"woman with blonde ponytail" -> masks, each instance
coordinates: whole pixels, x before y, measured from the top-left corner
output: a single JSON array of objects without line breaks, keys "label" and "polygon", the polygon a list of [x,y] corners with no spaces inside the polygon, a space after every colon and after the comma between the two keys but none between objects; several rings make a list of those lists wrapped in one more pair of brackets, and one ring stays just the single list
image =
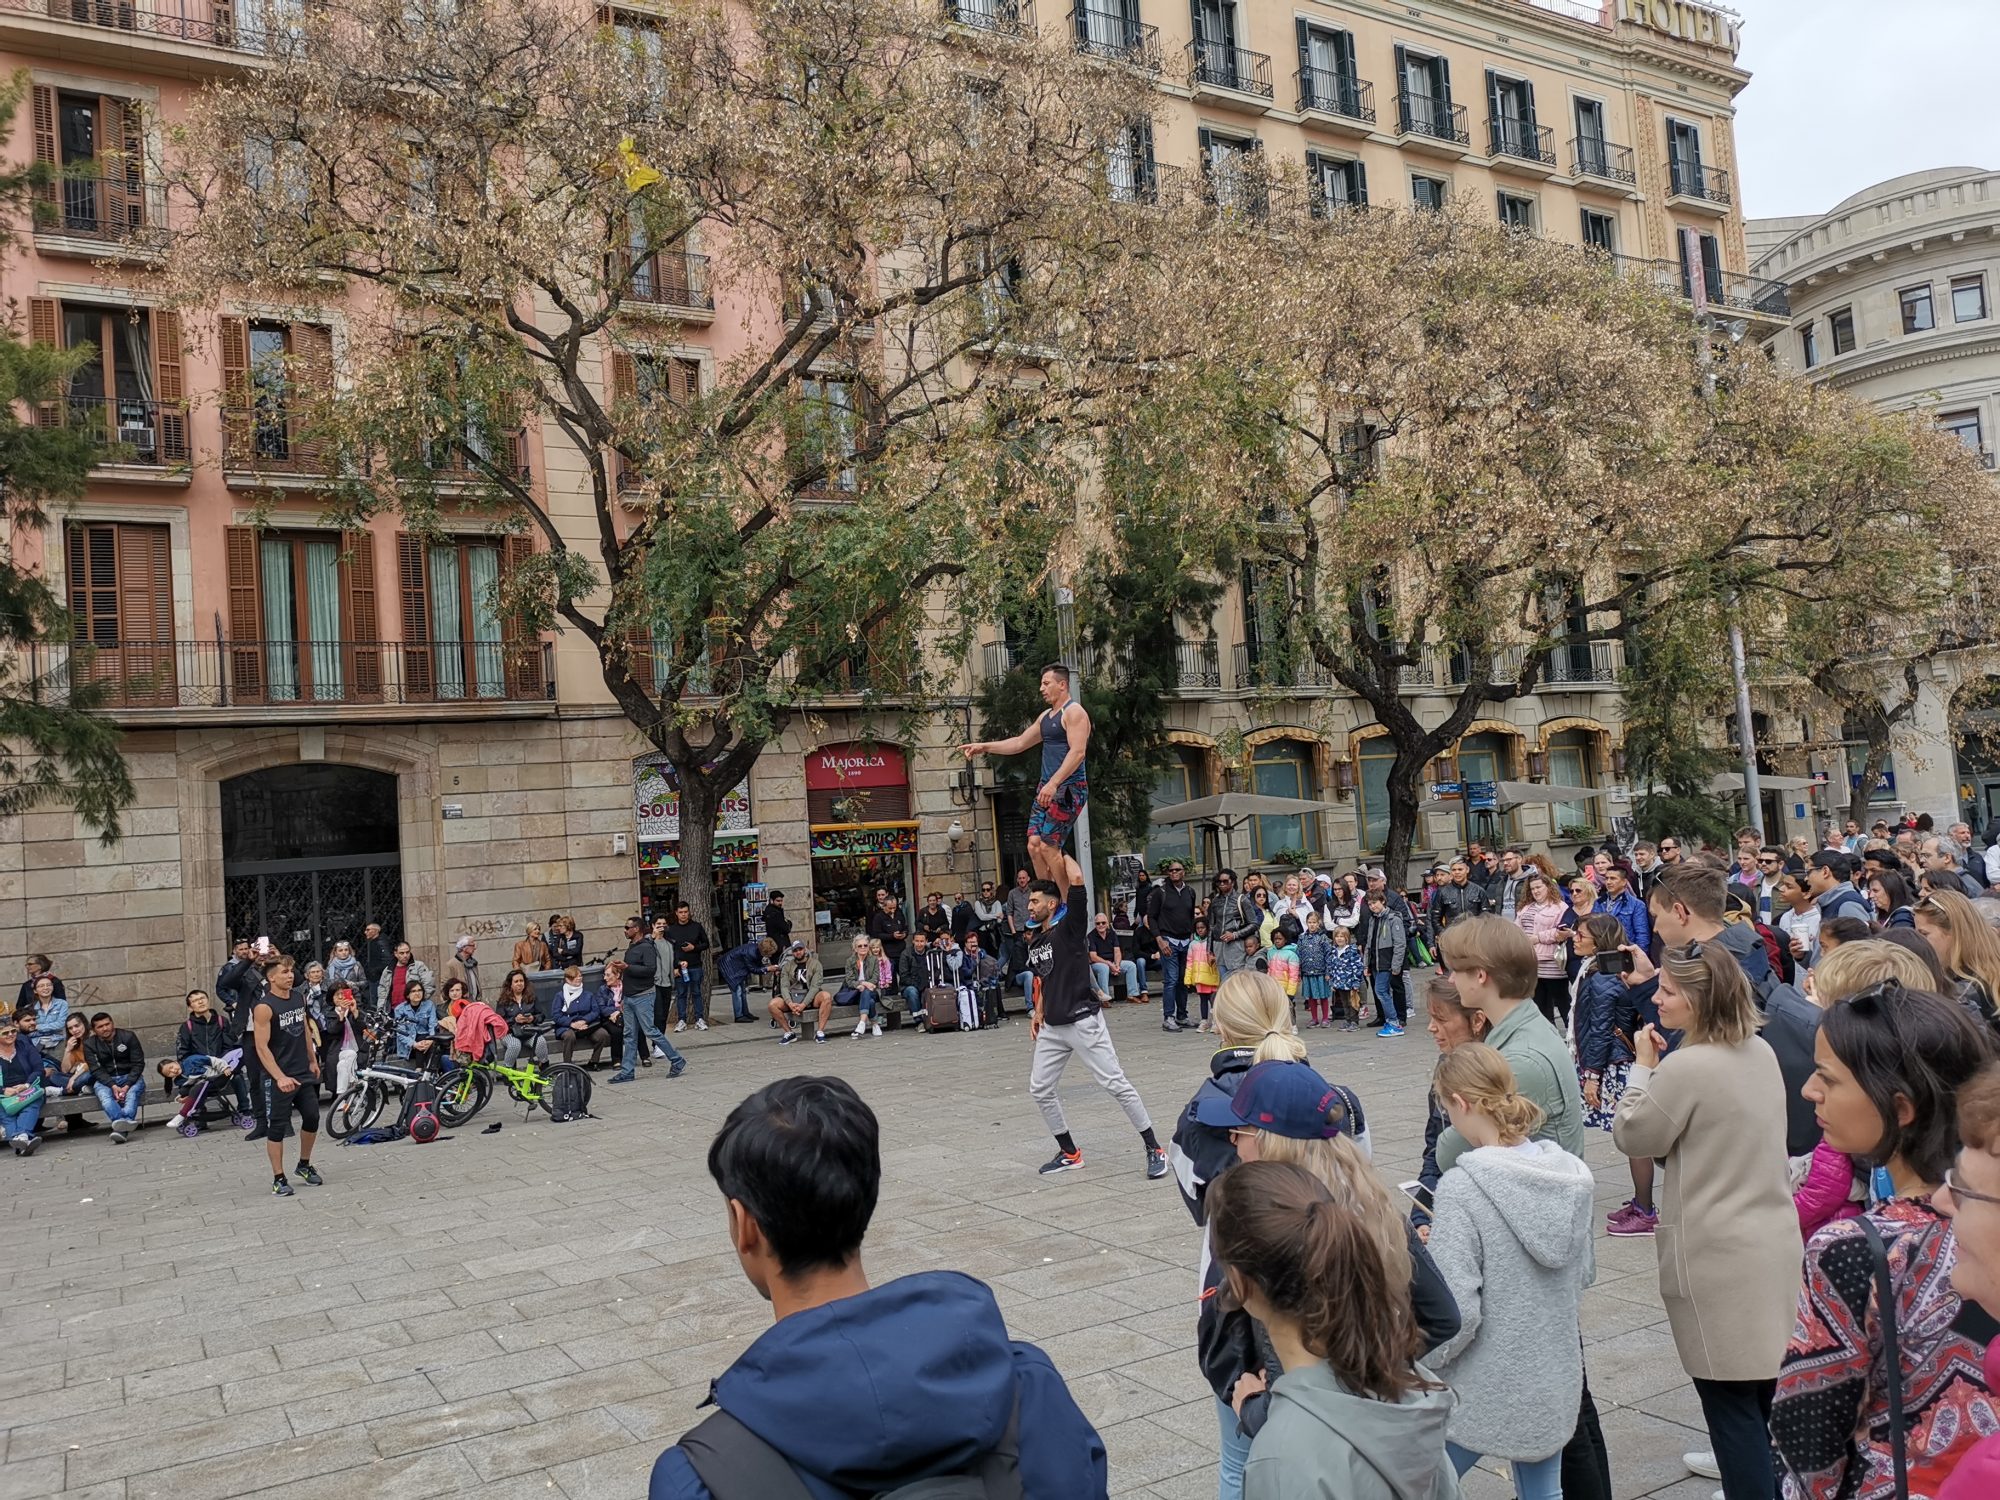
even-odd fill
[{"label": "woman with blonde ponytail", "polygon": [[1507,1058],[1490,1046],[1472,1041],[1440,1056],[1433,1091],[1470,1147],[1437,1184],[1428,1247],[1460,1307],[1461,1331],[1430,1362],[1459,1398],[1447,1426],[1451,1462],[1461,1476],[1484,1454],[1510,1461],[1517,1500],[1562,1500],[1561,1452],[1576,1426],[1584,1379],[1580,1326],[1581,1295],[1592,1277],[1591,1220],[1594,1180],[1587,1165],[1552,1142],[1529,1139],[1542,1122],[1541,1107],[1519,1093]]}]

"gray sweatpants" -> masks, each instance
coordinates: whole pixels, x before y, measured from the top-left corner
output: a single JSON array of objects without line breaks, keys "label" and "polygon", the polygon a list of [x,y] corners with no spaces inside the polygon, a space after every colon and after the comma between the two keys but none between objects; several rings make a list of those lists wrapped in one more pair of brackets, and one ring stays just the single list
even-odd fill
[{"label": "gray sweatpants", "polygon": [[1151,1124],[1138,1092],[1122,1071],[1103,1014],[1095,1013],[1069,1025],[1043,1025],[1035,1042],[1029,1089],[1052,1135],[1062,1135],[1067,1129],[1058,1093],[1061,1077],[1072,1053],[1081,1056],[1097,1083],[1118,1101],[1135,1130],[1145,1131]]}]

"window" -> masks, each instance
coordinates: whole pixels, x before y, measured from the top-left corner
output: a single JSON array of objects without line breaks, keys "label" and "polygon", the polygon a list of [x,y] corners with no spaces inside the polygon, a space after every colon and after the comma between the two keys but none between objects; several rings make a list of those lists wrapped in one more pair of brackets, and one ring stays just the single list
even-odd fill
[{"label": "window", "polygon": [[1461,810],[1462,826],[1461,845],[1476,839],[1490,845],[1496,840],[1507,842],[1517,837],[1514,814],[1500,814],[1482,787],[1509,778],[1516,738],[1491,731],[1464,737],[1457,746],[1456,765],[1462,793]]},{"label": "window", "polygon": [[1199,134],[1205,189],[1209,199],[1217,208],[1261,219],[1267,202],[1260,171],[1261,155],[1259,143],[1255,138],[1231,137],[1203,127]]},{"label": "window", "polygon": [[[1152,789],[1150,803],[1153,808],[1167,807],[1207,795],[1204,753],[1195,747],[1177,746],[1173,762]],[[1192,869],[1200,867],[1202,852],[1194,824],[1152,825],[1145,853],[1147,868],[1156,871],[1166,860],[1181,859]]]},{"label": "window", "polygon": [[1528,197],[1502,192],[1497,194],[1498,214],[1500,223],[1508,229],[1522,233],[1532,233],[1534,229],[1534,201]]},{"label": "window", "polygon": [[1931,285],[1925,284],[1921,286],[1904,289],[1899,294],[1899,300],[1903,331],[1905,335],[1931,330],[1935,325]]},{"label": "window", "polygon": [[[1252,749],[1251,789],[1259,795],[1306,799],[1315,798],[1311,745],[1299,741],[1280,740],[1263,743]],[[1286,816],[1259,815],[1252,820],[1253,857],[1261,862],[1274,862],[1282,851],[1302,851],[1308,856],[1317,856],[1322,844],[1319,834],[1320,817],[1316,812]]]},{"label": "window", "polygon": [[1404,131],[1454,141],[1459,136],[1451,99],[1449,64],[1445,57],[1419,54],[1399,44],[1395,49],[1398,89],[1399,126]]},{"label": "window", "polygon": [[1574,106],[1576,138],[1575,145],[1577,171],[1600,176],[1610,176],[1610,162],[1603,103],[1595,100],[1577,99]]},{"label": "window", "polygon": [[1525,80],[1507,77],[1488,68],[1486,75],[1489,102],[1490,152],[1540,161],[1542,153],[1535,113],[1532,84]]},{"label": "window", "polygon": [[1139,11],[1139,0],[1080,0],[1072,13],[1078,50],[1090,55],[1117,60],[1141,58],[1147,45]]},{"label": "window", "polygon": [[[1549,739],[1548,747],[1549,764],[1548,779],[1552,785],[1574,787],[1597,787],[1593,751],[1594,731],[1574,728],[1561,731]],[[1551,814],[1552,830],[1559,835],[1564,829],[1588,829],[1594,831],[1605,825],[1596,798],[1570,803],[1554,804]]]},{"label": "window", "polygon": [[383,684],[372,536],[368,533],[272,532],[241,525],[226,530],[230,679],[239,699],[252,702],[341,702],[380,699]]},{"label": "window", "polygon": [[[663,401],[681,405],[699,394],[701,389],[701,363],[696,357],[648,351],[614,351],[609,362],[613,401],[646,404]],[[639,470],[620,456],[613,460],[620,490],[635,488],[641,476]]]},{"label": "window", "polygon": [[1239,36],[1236,6],[1228,0],[1193,0],[1193,33],[1197,56],[1200,81],[1228,88],[1244,88],[1251,80],[1239,78]]},{"label": "window", "polygon": [[1814,322],[1808,322],[1797,327],[1803,364],[1804,368],[1810,370],[1819,363],[1819,353],[1816,326]]},{"label": "window", "polygon": [[1583,246],[1609,253],[1615,253],[1615,218],[1611,215],[1586,209],[1581,211],[1581,234]]},{"label": "window", "polygon": [[252,195],[266,200],[281,196],[302,221],[310,217],[311,185],[309,160],[304,142],[297,140],[279,140],[263,137],[246,139],[243,146],[245,187]]},{"label": "window", "polygon": [[[1701,261],[1702,284],[1706,299],[1711,305],[1724,301],[1724,285],[1719,241],[1711,233],[1695,236]],[[1676,245],[1680,260],[1681,294],[1685,297],[1693,298],[1692,268],[1689,261],[1688,233],[1676,230]]]},{"label": "window", "polygon": [[1348,31],[1321,26],[1300,18],[1295,21],[1299,56],[1299,104],[1301,109],[1318,109],[1353,117],[1360,114],[1359,86],[1355,70],[1354,38]]},{"label": "window", "polygon": [[1411,178],[1412,203],[1416,208],[1434,211],[1444,210],[1449,184],[1444,180],[1414,174]]},{"label": "window", "polygon": [[1856,336],[1854,315],[1851,307],[1837,310],[1828,315],[1828,321],[1832,350],[1837,357],[1852,352],[1856,345]]},{"label": "window", "polygon": [[1341,160],[1312,152],[1307,152],[1308,173],[1312,186],[1312,210],[1316,216],[1327,217],[1336,209],[1366,206],[1367,200],[1366,169],[1360,160]]},{"label": "window", "polygon": [[823,471],[807,485],[809,489],[852,493],[858,486],[857,472],[850,462],[856,453],[857,414],[855,386],[849,380],[815,377],[800,381],[800,440],[797,449],[803,468]]},{"label": "window", "polygon": [[314,402],[332,391],[332,331],[324,326],[226,317],[219,319],[227,460],[232,466],[309,472],[324,469],[325,444],[314,430]]},{"label": "window", "polygon": [[35,187],[37,228],[88,239],[125,239],[150,224],[152,195],[146,181],[143,119],[136,100],[34,86],[32,104],[36,162],[48,166],[50,180]]},{"label": "window", "polygon": [[539,697],[540,673],[528,638],[504,625],[498,611],[498,581],[525,563],[533,550],[526,537],[425,538],[404,533],[397,537],[405,693],[412,698],[447,701]]},{"label": "window", "polygon": [[649,64],[655,69],[663,68],[665,63],[665,41],[660,18],[643,12],[612,9],[608,14],[613,31],[620,45],[638,61]]},{"label": "window", "polygon": [[1980,412],[1976,408],[1939,414],[1936,421],[1939,428],[1956,436],[1967,449],[1984,457],[1983,426]]},{"label": "window", "polygon": [[44,425],[65,421],[92,426],[104,441],[117,447],[107,462],[153,466],[188,462],[187,416],[181,405],[184,395],[179,316],[177,312],[35,298],[30,303],[31,339],[73,351],[89,344],[95,353],[71,377],[65,401],[37,408],[36,421]]},{"label": "window", "polygon": [[1670,179],[1670,192],[1697,197],[1705,196],[1699,128],[1691,123],[1670,118],[1667,123]]},{"label": "window", "polygon": [[1379,852],[1386,844],[1390,820],[1389,775],[1395,755],[1393,743],[1385,733],[1362,739],[1358,745],[1357,792],[1360,845],[1362,852]]},{"label": "window", "polygon": [[1123,129],[1107,151],[1106,168],[1107,185],[1113,200],[1123,202],[1156,202],[1158,197],[1152,126],[1148,119],[1134,122]]},{"label": "window", "polygon": [[172,705],[176,700],[174,681],[175,661],[169,530],[167,526],[102,523],[72,523],[66,530],[68,600],[76,641],[94,649],[84,674],[91,681],[116,682],[110,701],[118,705]]},{"label": "window", "polygon": [[1950,283],[1954,322],[1982,321],[1987,315],[1983,274],[1953,277]]}]

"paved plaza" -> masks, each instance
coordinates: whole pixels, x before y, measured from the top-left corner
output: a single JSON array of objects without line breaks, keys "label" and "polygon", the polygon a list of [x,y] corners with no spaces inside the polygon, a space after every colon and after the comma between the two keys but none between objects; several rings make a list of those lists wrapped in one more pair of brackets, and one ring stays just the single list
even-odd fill
[{"label": "paved plaza", "polygon": [[[873,1279],[951,1267],[991,1283],[1014,1333],[1046,1348],[1107,1444],[1113,1495],[1206,1500],[1214,1494],[1215,1410],[1194,1362],[1196,1235],[1171,1180],[1145,1181],[1140,1147],[1113,1102],[1072,1066],[1063,1097],[1088,1168],[1044,1182],[1034,1172],[1052,1149],[1026,1091],[1029,1033],[1019,1019],[1001,1031],[778,1045],[763,1022],[687,1037],[690,1072],[671,1083],[657,1067],[631,1086],[596,1090],[597,1119],[560,1127],[495,1105],[445,1144],[319,1149],[327,1186],[274,1200],[263,1151],[214,1134],[189,1142],[154,1126],[121,1149],[96,1132],[8,1162],[0,1500],[59,1494],[96,1500],[324,1495],[379,1500],[478,1491],[488,1500],[641,1497],[655,1455],[694,1422],[708,1384],[770,1320],[724,1244],[722,1207],[703,1164],[714,1125],[749,1090],[786,1072],[834,1072],[851,1079],[882,1117],[886,1181],[864,1259]],[[1686,1476],[1678,1455],[1707,1443],[1658,1304],[1652,1241],[1598,1239],[1598,1279],[1585,1304],[1587,1354],[1620,1496],[1707,1500],[1714,1484]],[[1308,1032],[1316,1065],[1363,1096],[1380,1167],[1391,1181],[1412,1176],[1420,1158],[1430,1041],[1415,1030],[1402,1040]],[[1116,1009],[1113,1034],[1164,1138],[1204,1073],[1210,1038],[1162,1034],[1155,1005]],[[1621,1200],[1627,1177],[1605,1134],[1592,1133],[1604,1209]],[[1482,1471],[1466,1487],[1479,1500],[1508,1495],[1506,1479]]]}]

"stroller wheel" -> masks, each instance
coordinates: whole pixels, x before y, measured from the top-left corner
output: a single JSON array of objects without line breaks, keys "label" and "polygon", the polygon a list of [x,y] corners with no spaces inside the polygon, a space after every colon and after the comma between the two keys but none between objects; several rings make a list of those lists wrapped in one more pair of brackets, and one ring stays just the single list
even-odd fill
[{"label": "stroller wheel", "polygon": [[189,1119],[180,1124],[178,1128],[180,1134],[185,1138],[192,1139],[202,1133],[203,1127],[197,1120]]}]

